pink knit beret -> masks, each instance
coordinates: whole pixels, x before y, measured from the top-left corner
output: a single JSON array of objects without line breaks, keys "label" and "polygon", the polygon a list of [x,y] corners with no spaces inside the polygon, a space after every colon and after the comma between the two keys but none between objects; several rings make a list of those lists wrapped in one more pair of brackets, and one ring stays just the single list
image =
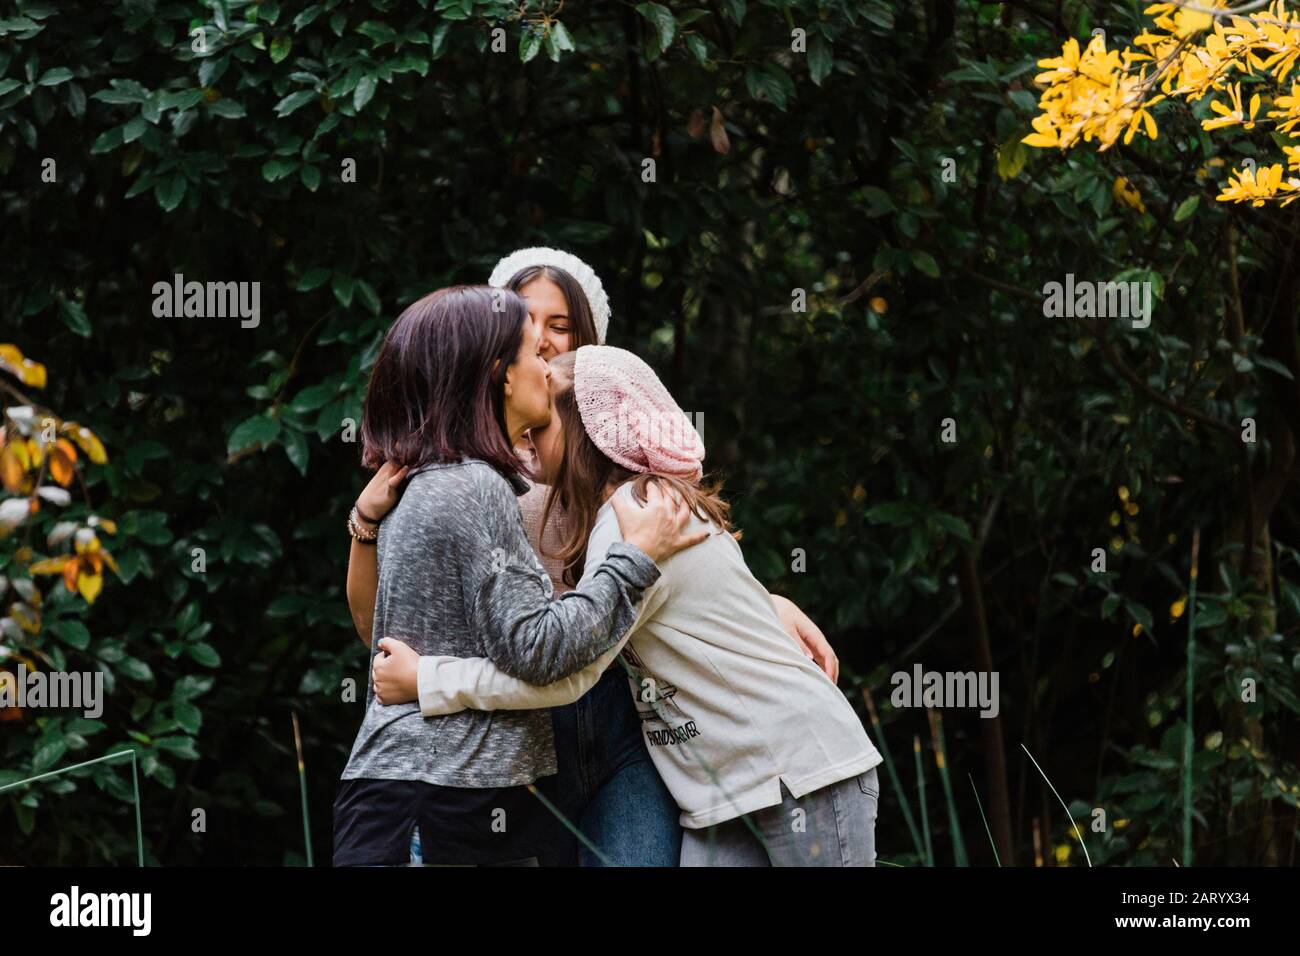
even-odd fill
[{"label": "pink knit beret", "polygon": [[574,365],[574,391],[583,424],[594,444],[614,462],[637,473],[654,472],[697,481],[702,475],[702,461],[706,452],[700,435],[650,367],[633,353],[610,346],[587,345],[577,349]]}]

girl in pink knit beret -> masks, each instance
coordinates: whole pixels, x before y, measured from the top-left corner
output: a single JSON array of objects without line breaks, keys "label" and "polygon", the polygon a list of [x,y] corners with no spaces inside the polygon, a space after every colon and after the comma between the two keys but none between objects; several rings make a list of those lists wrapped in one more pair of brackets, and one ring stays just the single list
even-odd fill
[{"label": "girl in pink knit beret", "polygon": [[538,687],[505,674],[490,659],[417,655],[398,640],[386,640],[385,673],[376,675],[376,690],[385,704],[417,700],[426,718],[471,710],[526,710],[567,705],[583,696],[618,656],[624,669],[650,757],[681,811],[681,865],[768,866],[874,866],[879,754],[841,691],[786,637],[766,589],[749,573],[717,484],[702,481],[703,441],[649,366],[630,352],[603,346],[585,346],[551,360],[552,421],[532,432],[542,480],[550,485],[546,508],[564,507],[568,527],[560,555],[570,585],[593,573],[611,546],[622,540],[611,502],[618,497],[644,504],[649,483],[658,483],[687,501],[696,529],[710,533],[704,543],[658,562],[662,576],[643,593],[635,622],[619,641],[584,669],[552,684]]}]

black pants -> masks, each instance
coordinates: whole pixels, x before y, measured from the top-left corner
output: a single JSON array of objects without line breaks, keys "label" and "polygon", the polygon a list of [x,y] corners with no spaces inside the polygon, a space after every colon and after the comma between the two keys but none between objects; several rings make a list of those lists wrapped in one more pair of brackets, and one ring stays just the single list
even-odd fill
[{"label": "black pants", "polygon": [[334,805],[334,866],[401,865],[409,861],[411,833],[418,825],[425,863],[462,864],[500,864],[537,856],[556,844],[562,824],[527,787],[471,788],[446,787],[418,781],[361,778],[342,780]]}]

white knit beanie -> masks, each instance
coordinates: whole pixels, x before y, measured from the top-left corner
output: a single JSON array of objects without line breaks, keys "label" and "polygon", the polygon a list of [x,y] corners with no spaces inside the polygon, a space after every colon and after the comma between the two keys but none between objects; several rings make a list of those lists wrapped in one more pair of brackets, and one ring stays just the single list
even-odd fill
[{"label": "white knit beanie", "polygon": [[537,266],[550,266],[563,270],[575,279],[585,294],[592,314],[598,343],[604,345],[610,313],[609,301],[599,278],[590,266],[573,254],[564,251],[546,247],[534,247],[514,251],[499,261],[492,271],[487,284],[493,287],[504,288],[514,275],[526,268]]}]

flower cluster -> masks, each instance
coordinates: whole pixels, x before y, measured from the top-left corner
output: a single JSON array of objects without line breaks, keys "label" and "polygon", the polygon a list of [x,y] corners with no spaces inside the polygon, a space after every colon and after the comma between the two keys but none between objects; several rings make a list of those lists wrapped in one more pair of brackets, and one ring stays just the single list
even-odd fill
[{"label": "flower cluster", "polygon": [[1104,37],[1098,33],[1081,52],[1078,41],[1072,38],[1065,42],[1061,57],[1041,60],[1038,65],[1048,70],[1036,77],[1036,82],[1047,87],[1038,104],[1043,112],[1033,119],[1034,132],[1023,139],[1026,145],[1067,149],[1080,142],[1098,141],[1102,150],[1109,149],[1122,134],[1127,145],[1141,125],[1152,139],[1158,135],[1156,124],[1148,109],[1164,96],[1147,97],[1150,86],[1144,68],[1135,68],[1134,63],[1140,55],[1129,51],[1107,51]]},{"label": "flower cluster", "polygon": [[[20,401],[0,411],[0,490],[0,539],[9,535],[39,513],[43,505],[66,506],[71,503],[70,487],[76,478],[79,457],[101,465],[107,460],[105,448],[95,433],[77,423],[66,421],[28,401],[16,387],[0,379],[0,387]],[[60,574],[67,589],[92,604],[102,590],[104,567],[118,571],[112,555],[101,545],[100,534],[116,535],[115,522],[92,514],[81,521],[58,521],[45,539],[50,557],[39,559],[26,542],[14,549],[8,575],[0,576],[0,598],[9,603],[0,616],[0,660],[29,642],[24,636],[41,633],[42,595],[30,576]],[[0,371],[27,386],[44,389],[47,381],[44,366],[25,357],[15,345],[0,343]]]},{"label": "flower cluster", "polygon": [[[1300,123],[1300,83],[1286,84],[1300,57],[1300,15],[1287,9],[1286,0],[1275,0],[1267,9],[1243,15],[1228,12],[1224,0],[1200,0],[1194,8],[1170,2],[1155,3],[1144,10],[1154,18],[1151,28],[1134,38],[1131,48],[1107,51],[1103,36],[1095,35],[1083,51],[1073,37],[1064,44],[1061,56],[1038,61],[1047,70],[1035,79],[1044,89],[1031,133],[1022,142],[1034,147],[1067,149],[1079,143],[1096,141],[1103,151],[1122,138],[1127,145],[1140,130],[1153,140],[1159,132],[1150,108],[1168,97],[1194,103],[1209,95],[1212,117],[1201,121],[1206,131],[1235,127],[1248,131],[1272,123],[1277,133],[1294,136]],[[1218,199],[1227,202],[1248,202],[1257,206],[1273,200],[1284,206],[1300,198],[1300,140],[1295,147],[1283,147],[1284,163],[1233,170]]]}]

